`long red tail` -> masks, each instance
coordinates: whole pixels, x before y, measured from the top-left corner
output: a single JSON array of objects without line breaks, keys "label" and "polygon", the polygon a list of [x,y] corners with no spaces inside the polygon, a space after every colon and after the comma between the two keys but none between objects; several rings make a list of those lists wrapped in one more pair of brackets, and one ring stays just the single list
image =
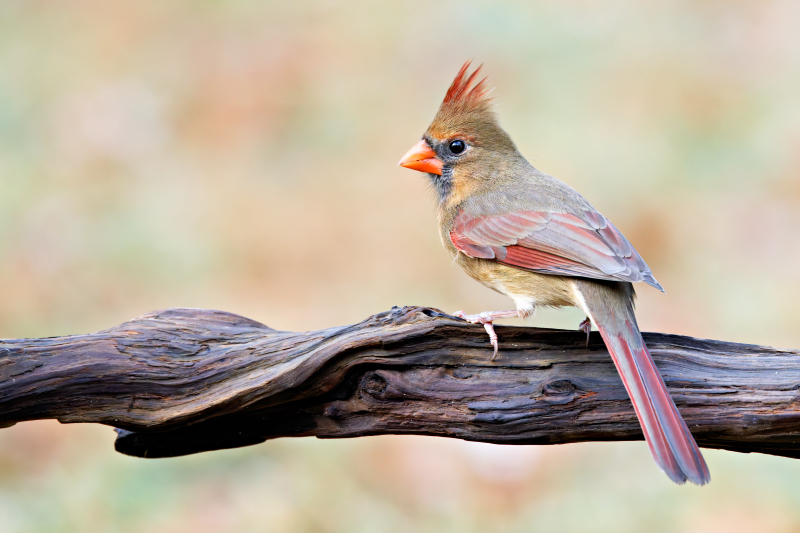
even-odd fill
[{"label": "long red tail", "polygon": [[599,330],[630,397],[652,454],[658,466],[675,482],[681,484],[687,480],[702,486],[710,481],[709,470],[695,441],[670,396],[639,331],[633,308],[633,289],[630,283],[608,283],[585,280],[577,280],[578,289],[586,305],[585,311],[594,325]]}]

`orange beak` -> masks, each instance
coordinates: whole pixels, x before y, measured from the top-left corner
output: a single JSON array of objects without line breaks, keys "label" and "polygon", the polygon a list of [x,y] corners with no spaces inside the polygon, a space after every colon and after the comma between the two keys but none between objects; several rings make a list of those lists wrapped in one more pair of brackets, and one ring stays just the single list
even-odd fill
[{"label": "orange beak", "polygon": [[423,138],[415,145],[403,156],[398,165],[404,167],[419,171],[440,175],[442,174],[442,162],[437,158],[435,153]]}]

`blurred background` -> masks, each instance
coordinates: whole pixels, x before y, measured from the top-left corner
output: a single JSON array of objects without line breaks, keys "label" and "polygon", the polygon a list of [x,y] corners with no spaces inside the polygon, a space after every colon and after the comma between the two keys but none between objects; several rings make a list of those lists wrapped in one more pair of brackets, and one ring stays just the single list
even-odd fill
[{"label": "blurred background", "polygon": [[[416,304],[472,312],[509,307],[509,302],[466,277],[451,261],[438,240],[433,202],[423,175],[395,166],[400,157],[422,134],[461,63],[469,57],[485,64],[502,122],[532,164],[572,185],[620,228],[646,259],[668,294],[640,286],[638,314],[642,329],[799,349],[800,236],[800,2],[786,1],[605,1],[428,2],[175,0],[170,2],[44,1],[3,0],[0,14],[0,339],[96,332],[155,309],[180,306],[225,309],[279,329],[308,330],[352,323],[396,305]],[[425,437],[389,436],[337,441],[279,440],[248,448],[166,460],[137,460],[114,453],[111,428],[41,421],[0,430],[0,532],[377,532],[582,531],[787,532],[800,530],[800,461],[707,450],[713,481],[707,488],[674,486],[655,468],[644,443],[603,443],[544,447],[496,446]],[[583,316],[570,310],[542,312],[528,324],[574,329]]]}]

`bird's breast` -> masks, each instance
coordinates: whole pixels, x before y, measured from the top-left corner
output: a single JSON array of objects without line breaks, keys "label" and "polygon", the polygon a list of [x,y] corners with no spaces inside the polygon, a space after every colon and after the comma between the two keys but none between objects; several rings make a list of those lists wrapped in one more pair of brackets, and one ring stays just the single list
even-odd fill
[{"label": "bird's breast", "polygon": [[565,277],[536,273],[505,265],[492,260],[472,258],[456,250],[454,255],[455,261],[470,277],[493,290],[512,298],[519,309],[536,306],[550,306],[554,307],[569,306],[576,306],[573,285],[575,280]]}]

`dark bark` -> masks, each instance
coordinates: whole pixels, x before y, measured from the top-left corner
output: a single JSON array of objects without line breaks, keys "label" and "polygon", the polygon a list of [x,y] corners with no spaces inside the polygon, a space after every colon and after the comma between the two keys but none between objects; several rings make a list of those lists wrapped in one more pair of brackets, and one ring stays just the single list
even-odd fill
[{"label": "dark bark", "polygon": [[[88,422],[120,427],[115,449],[123,453],[143,457],[167,457],[254,444],[285,436],[350,437],[381,434],[426,434],[498,443],[535,444],[643,439],[630,402],[599,335],[593,332],[588,349],[582,332],[499,326],[500,355],[491,363],[491,348],[482,326],[469,325],[433,309],[407,307],[376,315],[358,324],[305,333],[282,332],[230,313],[192,309],[173,309],[152,313],[100,333],[64,337],[0,341],[0,427],[28,420],[55,418],[65,423]],[[676,403],[701,447],[800,457],[800,352],[654,333],[643,335]]]}]

